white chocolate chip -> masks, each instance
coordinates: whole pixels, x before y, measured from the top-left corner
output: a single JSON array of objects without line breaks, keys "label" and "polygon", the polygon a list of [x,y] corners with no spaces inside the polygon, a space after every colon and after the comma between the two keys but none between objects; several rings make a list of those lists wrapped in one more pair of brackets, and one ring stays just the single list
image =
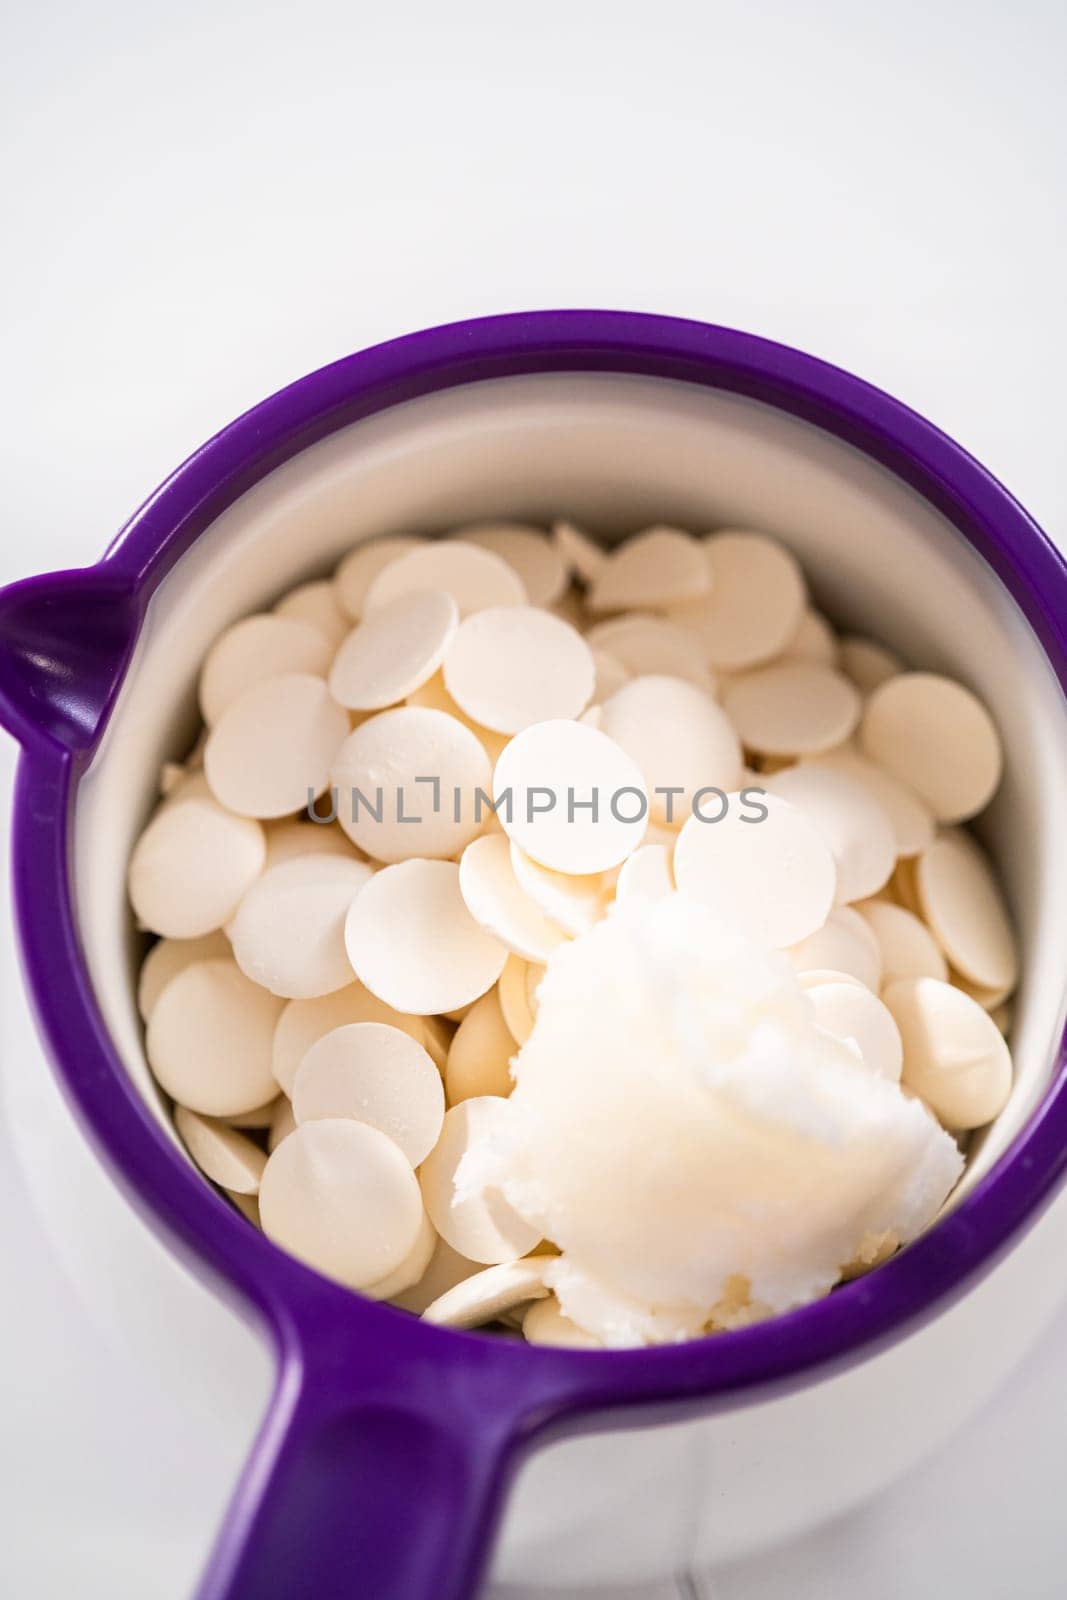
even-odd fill
[{"label": "white chocolate chip", "polygon": [[178,1104],[175,1108],[175,1125],[193,1160],[209,1179],[231,1193],[248,1196],[257,1194],[266,1159],[264,1152],[249,1138],[217,1119],[203,1117]]},{"label": "white chocolate chip", "polygon": [[464,851],[459,864],[460,889],[467,908],[478,924],[513,952],[527,960],[544,962],[565,937],[564,933],[548,920],[519,884],[512,867],[510,846],[506,836],[498,833],[474,840]]},{"label": "white chocolate chip", "polygon": [[631,613],[596,624],[588,633],[587,640],[594,651],[605,651],[621,663],[631,675],[662,675],[682,678],[711,695],[716,691],[716,679],[706,664],[700,640],[691,629],[663,618],[639,613]]},{"label": "white chocolate chip", "polygon": [[298,856],[264,873],[246,893],[227,929],[237,964],[248,977],[271,992],[287,999],[312,999],[348,987],[353,976],[344,941],[345,920],[350,904],[373,875],[369,864],[333,855]]},{"label": "white chocolate chip", "polygon": [[364,614],[369,613],[399,596],[414,590],[441,589],[451,594],[458,607],[461,618],[488,607],[526,605],[527,595],[522,581],[508,563],[492,551],[456,540],[435,540],[403,555],[383,569],[372,581],[365,595]]},{"label": "white chocolate chip", "polygon": [[473,1097],[490,1096],[505,1098],[511,1093],[510,1062],[516,1051],[516,1043],[504,1019],[497,990],[493,989],[474,1003],[458,1027],[448,1051],[444,1080],[449,1106]]},{"label": "white chocolate chip", "polygon": [[869,989],[849,982],[835,983],[817,984],[808,990],[818,1026],[843,1042],[854,1042],[865,1065],[886,1079],[896,1083],[901,1077],[903,1051],[899,1030],[889,1010]]},{"label": "white chocolate chip", "polygon": [[917,793],[942,823],[954,823],[973,817],[989,803],[1001,779],[1002,758],[999,736],[985,707],[968,689],[949,679],[926,672],[907,672],[890,679],[873,692],[866,706],[859,738],[865,753]]},{"label": "white chocolate chip", "polygon": [[832,910],[825,924],[786,952],[795,970],[803,975],[816,971],[831,971],[850,975],[876,994],[882,982],[882,956],[877,938],[858,911],[846,905]]},{"label": "white chocolate chip", "polygon": [[220,929],[198,938],[186,939],[162,938],[150,949],[144,960],[139,973],[137,1000],[142,1018],[147,1022],[161,993],[169,981],[188,966],[197,961],[231,956],[229,940]]},{"label": "white chocolate chip", "polygon": [[467,909],[460,890],[458,867],[454,863],[419,859],[387,867],[375,875],[355,899],[347,916],[346,941],[350,960],[359,979],[375,994],[398,1010],[424,1015],[442,1013],[477,999],[496,983],[507,959],[506,947],[480,927]]},{"label": "white chocolate chip", "polygon": [[531,606],[550,607],[560,600],[568,584],[568,566],[560,550],[541,529],[521,524],[502,523],[481,525],[459,530],[456,537],[465,542],[491,550],[510,565],[522,581]]},{"label": "white chocolate chip", "polygon": [[528,728],[511,740],[497,764],[493,780],[494,798],[499,804],[506,793],[511,793],[510,817],[504,810],[497,812],[507,835],[530,857],[553,870],[583,874],[602,871],[621,862],[641,841],[647,818],[648,795],[639,766],[612,740],[598,730],[570,721],[552,720]]},{"label": "white chocolate chip", "polygon": [[267,853],[264,832],[257,822],[230,813],[209,796],[167,800],[158,810],[135,845],[128,872],[128,890],[133,909],[141,925],[172,939],[197,939],[220,928],[232,915],[241,898],[260,873]]},{"label": "white chocolate chip", "polygon": [[268,819],[290,815],[306,808],[309,796],[320,797],[329,785],[331,766],[349,730],[348,715],[331,697],[324,679],[306,674],[282,674],[251,687],[228,706],[210,734],[203,754],[206,780],[220,803],[240,815]]},{"label": "white chocolate chip", "polygon": [[260,1184],[260,1213],[264,1232],[276,1243],[327,1276],[356,1289],[380,1283],[405,1263],[418,1241],[423,1225],[423,1209],[416,1177],[397,1145],[379,1130],[351,1119],[316,1120],[297,1127],[269,1156]]},{"label": "white chocolate chip", "polygon": [[381,1023],[356,1023],[332,1030],[312,1045],[297,1069],[292,1098],[293,1113],[298,1126],[317,1120],[350,1117],[380,1130],[396,1143],[412,1166],[418,1167],[437,1142],[446,1110],[441,1075],[429,1055],[408,1033]]},{"label": "white chocolate chip", "polygon": [[391,864],[417,857],[438,859],[453,856],[481,832],[491,784],[490,762],[483,745],[468,727],[447,713],[417,706],[403,706],[374,715],[352,732],[340,747],[333,762],[332,783],[337,793],[338,820],[348,835],[374,859]]},{"label": "white chocolate chip", "polygon": [[553,544],[568,570],[587,584],[593,582],[607,559],[607,551],[573,523],[561,520],[553,524],[551,533]]},{"label": "white chocolate chip", "polygon": [[307,814],[299,818],[287,818],[266,825],[266,856],[264,872],[298,857],[329,855],[350,861],[362,859],[361,854],[336,822],[313,821]]},{"label": "white chocolate chip", "polygon": [[694,796],[704,787],[729,792],[739,788],[743,763],[740,742],[726,714],[705,693],[679,678],[647,675],[634,678],[603,704],[601,730],[638,763],[650,796],[650,818],[655,822],[679,827],[689,815]]},{"label": "white chocolate chip", "polygon": [[940,836],[919,856],[916,866],[916,889],[925,918],[952,965],[975,987],[1007,993],[1014,987],[1018,977],[1018,959],[1013,931],[1001,894],[989,864],[974,841],[956,833]]},{"label": "white chocolate chip", "polygon": [[228,628],[215,642],[204,661],[199,682],[199,701],[204,720],[210,728],[216,724],[224,711],[248,689],[266,679],[289,673],[325,676],[333,653],[332,648],[320,630],[307,622],[271,614],[249,616]]},{"label": "white chocolate chip", "polygon": [[616,886],[616,899],[624,900],[638,895],[651,901],[662,898],[675,891],[672,867],[672,850],[666,845],[654,843],[642,846],[622,864]]},{"label": "white chocolate chip", "polygon": [[224,1118],[256,1108],[272,1097],[277,1087],[271,1071],[272,1038],[283,1002],[248,980],[231,959],[215,959],[193,963],[171,979],[158,998],[147,1026],[146,1050],[152,1070],[163,1088],[178,1102],[204,1115]]},{"label": "white chocolate chip", "polygon": [[723,703],[745,746],[761,754],[784,756],[814,755],[832,749],[850,737],[859,720],[861,704],[857,690],[843,675],[826,666],[803,661],[785,661],[754,670],[734,679],[724,692]]},{"label": "white chocolate chip", "polygon": [[387,1005],[357,980],[346,988],[318,999],[291,1001],[281,1012],[274,1031],[271,1049],[272,1072],[277,1084],[290,1097],[300,1062],[317,1040],[335,1029],[351,1024],[375,1022],[398,1028],[408,1034],[432,1054],[428,1032],[427,1019],[400,1012]]},{"label": "white chocolate chip", "polygon": [[802,811],[812,821],[831,850],[837,870],[836,903],[841,906],[874,894],[889,880],[896,862],[896,837],[888,815],[869,790],[847,774],[813,760],[766,779],[767,788]]},{"label": "white chocolate chip", "polygon": [[424,1202],[437,1231],[464,1257],[487,1264],[510,1262],[531,1250],[539,1241],[539,1231],[520,1217],[497,1190],[486,1190],[475,1184],[465,1183],[460,1167],[469,1151],[493,1139],[500,1126],[500,1117],[509,1102],[491,1097],[466,1099],[446,1112],[441,1138],[421,1167],[420,1178]]},{"label": "white chocolate chip", "polygon": [[500,733],[515,734],[535,723],[555,718],[576,718],[592,698],[595,681],[595,667],[591,649],[572,626],[547,612],[527,605],[484,609],[463,621],[444,661],[444,686],[463,712],[479,725]]},{"label": "white chocolate chip", "polygon": [[351,620],[338,603],[334,582],[326,579],[303,583],[287,593],[273,606],[274,614],[280,617],[291,618],[306,622],[317,628],[326,640],[332,652],[336,650],[350,629]]},{"label": "white chocolate chip", "polygon": [[423,1313],[424,1320],[440,1325],[461,1328],[472,1328],[498,1319],[516,1307],[546,1296],[548,1292],[544,1279],[550,1257],[528,1257],[494,1266],[465,1279],[428,1306]]},{"label": "white chocolate chip", "polygon": [[558,872],[532,860],[512,841],[510,847],[512,869],[521,888],[549,921],[573,937],[585,932],[606,914],[608,897],[604,874],[599,873],[581,874]]},{"label": "white chocolate chip", "polygon": [[530,1344],[582,1349],[602,1348],[602,1341],[580,1327],[564,1314],[555,1295],[531,1303],[523,1318],[522,1325],[523,1338]]},{"label": "white chocolate chip", "polygon": [[996,1024],[978,1004],[957,988],[929,977],[898,979],[884,990],[883,998],[899,1028],[904,1048],[903,1084],[921,1097],[946,1127],[965,1129],[983,1126],[997,1116],[1009,1099],[1012,1074],[1011,1057]]},{"label": "white chocolate chip", "polygon": [[367,591],[372,583],[385,568],[427,541],[413,536],[396,536],[367,542],[359,545],[347,555],[339,565],[333,580],[337,602],[344,613],[353,621],[359,621],[364,614]]},{"label": "white chocolate chip", "polygon": [[594,613],[621,611],[640,606],[655,608],[697,599],[707,594],[712,585],[712,576],[704,547],[689,534],[667,527],[654,527],[630,538],[610,552],[592,580],[587,604]]},{"label": "white chocolate chip", "polygon": [[928,807],[913,791],[848,743],[815,758],[819,766],[842,773],[865,787],[884,810],[893,828],[898,856],[915,856],[933,840],[934,822]]},{"label": "white chocolate chip", "polygon": [[329,690],[340,705],[363,712],[378,711],[401,702],[427,682],[441,666],[458,626],[458,611],[453,597],[441,590],[426,589],[406,592],[374,611],[349,633],[337,652],[329,674]]},{"label": "white chocolate chip", "polygon": [[838,666],[839,649],[837,639],[829,623],[822,614],[809,607],[802,615],[798,629],[782,653],[786,659],[803,660],[831,667]]},{"label": "white chocolate chip", "polygon": [[870,899],[855,908],[873,931],[880,947],[882,959],[882,981],[886,986],[900,978],[929,977],[947,981],[948,971],[944,956],[925,924],[909,910],[893,904]]},{"label": "white chocolate chip", "polygon": [[754,822],[737,794],[729,796],[727,812],[719,822],[707,822],[694,815],[683,825],[675,851],[674,870],[679,890],[737,924],[751,938],[774,949],[795,945],[822,926],[833,906],[837,876],[831,851],[812,822],[799,809],[768,793],[760,803],[767,816]]},{"label": "white chocolate chip", "polygon": [[895,654],[879,643],[859,636],[847,636],[842,638],[840,645],[840,667],[852,680],[866,698],[883,683],[903,671],[903,664]]},{"label": "white chocolate chip", "polygon": [[705,597],[669,608],[671,618],[693,630],[698,636],[711,666],[732,672],[755,666],[782,653],[797,633],[806,605],[806,586],[798,564],[790,552],[773,539],[756,533],[725,531],[708,537],[704,547],[711,572],[711,589]]}]

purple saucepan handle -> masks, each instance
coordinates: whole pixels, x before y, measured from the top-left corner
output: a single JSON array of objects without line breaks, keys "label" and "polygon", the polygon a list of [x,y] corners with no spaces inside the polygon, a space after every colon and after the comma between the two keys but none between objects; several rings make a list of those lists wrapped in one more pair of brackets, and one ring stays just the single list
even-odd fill
[{"label": "purple saucepan handle", "polygon": [[[396,1371],[382,1372],[380,1385],[326,1382],[290,1362],[283,1365],[271,1408],[232,1503],[197,1600],[362,1600],[467,1600],[477,1592],[487,1564],[507,1478],[512,1445],[509,1426],[501,1427],[498,1412],[472,1409],[461,1421],[403,1391]],[[447,1370],[437,1364],[436,1385],[447,1389]]]}]

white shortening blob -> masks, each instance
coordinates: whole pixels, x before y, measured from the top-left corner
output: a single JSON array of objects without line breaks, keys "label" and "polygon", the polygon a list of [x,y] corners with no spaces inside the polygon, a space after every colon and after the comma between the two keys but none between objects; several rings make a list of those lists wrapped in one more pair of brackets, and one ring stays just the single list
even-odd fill
[{"label": "white shortening blob", "polygon": [[591,932],[554,952],[540,986],[537,1023],[515,1062],[515,1092],[497,1111],[497,1138],[465,1169],[468,1182],[499,1183],[513,1207],[563,1250],[563,1263],[550,1275],[567,1315],[614,1343],[682,1337],[697,1331],[738,1274],[747,1280],[752,1301],[779,1312],[827,1292],[868,1234],[909,1240],[931,1221],[963,1169],[959,1151],[921,1103],[859,1064],[853,1051],[818,1030],[811,1004],[783,956],[766,951],[725,926],[708,909],[676,895],[660,901],[622,904]]}]

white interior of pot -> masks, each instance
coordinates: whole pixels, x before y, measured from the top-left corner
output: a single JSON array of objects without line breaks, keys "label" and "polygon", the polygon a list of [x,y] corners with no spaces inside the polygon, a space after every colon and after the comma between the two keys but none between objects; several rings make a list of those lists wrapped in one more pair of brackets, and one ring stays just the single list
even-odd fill
[{"label": "white interior of pot", "polygon": [[1063,818],[1067,813],[1067,717],[1059,687],[1026,621],[992,573],[947,521],[889,473],[837,439],[761,404],[684,384],[615,375],[547,376],[485,382],[402,405],[337,433],[280,467],[214,522],[154,595],[133,665],[95,762],[79,788],[75,844],[78,914],[87,960],[105,1018],[134,1083],[162,1118],[163,1110],[146,1064],[134,995],[139,949],[123,887],[129,852],[157,796],[160,763],[183,756],[196,730],[195,686],[200,662],[217,633],[234,619],[268,605],[289,585],[329,570],[357,540],[400,531],[436,532],[489,516],[545,521],[566,514],[609,540],[653,522],[668,522],[700,532],[727,525],[765,530],[787,541],[802,561],[818,604],[840,627],[872,634],[897,648],[910,663],[959,676],[987,702],[999,723],[1008,756],[1005,781],[983,828],[1003,874],[1022,939],[1023,975],[1012,1038],[1017,1077],[1009,1105],[973,1152],[960,1194],[1004,1151],[1042,1095],[1063,1021],[1067,944]]}]

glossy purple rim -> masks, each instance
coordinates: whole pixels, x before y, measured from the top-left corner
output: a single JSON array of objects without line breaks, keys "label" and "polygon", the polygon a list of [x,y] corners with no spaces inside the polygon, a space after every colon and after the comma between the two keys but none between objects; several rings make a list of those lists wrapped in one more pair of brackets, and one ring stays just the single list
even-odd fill
[{"label": "glossy purple rim", "polygon": [[640,314],[575,310],[478,319],[410,335],[341,360],[296,382],[241,416],[191,456],[131,519],[95,569],[27,581],[5,592],[30,609],[61,581],[67,594],[104,590],[120,597],[129,615],[128,639],[97,674],[95,712],[70,721],[89,730],[79,739],[10,708],[17,685],[0,673],[0,694],[9,689],[9,717],[23,741],[14,823],[14,884],[26,974],[62,1083],[98,1148],[143,1212],[273,1334],[284,1368],[312,1343],[329,1347],[340,1337],[378,1363],[383,1339],[398,1365],[466,1368],[487,1389],[480,1403],[507,1412],[528,1433],[571,1416],[635,1405],[731,1404],[757,1387],[790,1385],[859,1356],[945,1307],[1052,1195],[1067,1166],[1067,1097],[1064,1042],[1052,1064],[1052,1087],[1007,1154],[954,1212],[897,1258],[822,1300],[765,1324],[679,1346],[600,1354],[543,1349],[436,1329],[328,1283],[274,1247],[213,1194],[169,1143],[129,1082],[99,1015],[78,944],[71,884],[70,823],[77,782],[103,729],[150,593],[197,536],[242,492],[295,452],[351,422],[404,400],[486,378],[542,372],[621,372],[681,380],[755,398],[816,424],[880,462],[944,513],[989,564],[1027,617],[1061,683],[1067,686],[1067,567],[1047,538],[1002,486],[944,434],[884,393],[806,354],[742,333],[688,321]]}]

